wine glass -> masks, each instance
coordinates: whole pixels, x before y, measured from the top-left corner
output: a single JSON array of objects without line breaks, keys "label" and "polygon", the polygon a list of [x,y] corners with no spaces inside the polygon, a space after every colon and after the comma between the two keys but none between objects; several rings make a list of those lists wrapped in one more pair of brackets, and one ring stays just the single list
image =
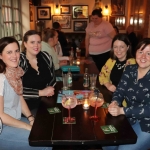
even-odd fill
[{"label": "wine glass", "polygon": [[98,107],[102,106],[104,102],[104,99],[102,94],[98,92],[92,92],[89,97],[89,101],[91,106],[94,107],[95,107],[95,111],[94,116],[91,116],[90,119],[92,119],[94,121],[98,121],[99,119],[100,118],[96,115],[97,107]]},{"label": "wine glass", "polygon": [[74,123],[75,122],[75,118],[71,117],[71,109],[75,107],[76,107],[77,103],[77,97],[76,99],[75,95],[66,95],[62,97],[62,106],[67,109],[68,109],[68,113],[69,115],[70,116],[66,117],[65,116],[64,123]]}]

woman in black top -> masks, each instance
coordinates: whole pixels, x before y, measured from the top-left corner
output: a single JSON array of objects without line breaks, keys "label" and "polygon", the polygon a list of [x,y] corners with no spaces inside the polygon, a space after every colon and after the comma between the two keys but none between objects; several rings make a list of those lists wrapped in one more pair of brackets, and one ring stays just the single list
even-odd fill
[{"label": "woman in black top", "polygon": [[113,92],[115,91],[117,86],[119,82],[125,67],[126,66],[131,64],[135,64],[136,63],[134,58],[132,57],[131,52],[131,45],[129,41],[129,40],[125,34],[118,34],[113,38],[111,47],[112,47],[111,51],[110,52],[110,57],[102,68],[101,72],[100,73],[99,78],[100,84],[105,86],[109,91]]},{"label": "woman in black top", "polygon": [[[49,54],[45,52],[41,52],[41,39],[37,31],[33,30],[30,30],[26,32],[23,39],[22,51],[20,58],[20,62],[19,64],[25,72],[23,78],[22,77],[23,85],[23,95],[30,109],[33,109],[38,106],[35,104],[40,102],[36,99],[39,98],[41,96],[51,96],[54,94],[54,90],[53,86],[55,83],[56,82],[55,75],[54,64],[53,66],[52,58]],[[37,100],[33,100],[33,98],[35,99]]]}]

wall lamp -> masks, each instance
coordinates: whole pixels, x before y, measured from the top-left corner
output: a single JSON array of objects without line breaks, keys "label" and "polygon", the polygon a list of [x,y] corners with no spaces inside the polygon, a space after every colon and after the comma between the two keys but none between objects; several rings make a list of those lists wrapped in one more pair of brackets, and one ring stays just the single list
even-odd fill
[{"label": "wall lamp", "polygon": [[55,14],[59,14],[59,5],[57,3],[55,9]]},{"label": "wall lamp", "polygon": [[134,16],[131,16],[130,19],[130,25],[133,25],[137,28],[141,28],[143,24],[143,14],[141,13],[142,14],[138,14]]},{"label": "wall lamp", "polygon": [[108,5],[105,5],[104,14],[107,15],[109,14]]},{"label": "wall lamp", "polygon": [[115,25],[120,29],[124,29],[125,27],[125,17],[123,16],[119,16],[121,17],[116,17],[115,20]]}]

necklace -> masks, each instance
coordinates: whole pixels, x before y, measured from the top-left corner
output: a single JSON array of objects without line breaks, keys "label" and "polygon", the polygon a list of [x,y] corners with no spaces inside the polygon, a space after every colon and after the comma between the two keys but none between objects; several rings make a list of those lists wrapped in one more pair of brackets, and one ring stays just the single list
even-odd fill
[{"label": "necklace", "polygon": [[124,69],[124,68],[126,64],[126,60],[122,62],[116,61],[116,64],[115,65],[117,66],[118,70]]}]

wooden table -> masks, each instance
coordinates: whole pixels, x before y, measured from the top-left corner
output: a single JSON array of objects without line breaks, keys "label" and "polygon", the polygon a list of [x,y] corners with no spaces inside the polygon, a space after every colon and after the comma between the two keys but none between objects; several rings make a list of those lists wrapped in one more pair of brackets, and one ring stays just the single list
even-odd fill
[{"label": "wooden table", "polygon": [[[70,125],[72,124],[62,124],[62,118],[68,116],[68,109],[63,108],[61,104],[56,103],[57,95],[58,91],[61,90],[62,82],[57,82],[55,90],[55,95],[52,97],[46,98],[48,97],[43,97],[36,116],[35,121],[30,134],[29,139],[29,144],[32,146],[53,146],[51,147],[60,146],[63,148],[65,146],[78,146],[80,147],[110,145],[123,144],[127,144],[136,143],[137,137],[131,126],[124,115],[119,115],[121,116],[115,117],[111,116],[105,108],[97,108],[97,114],[100,118],[99,122],[94,122],[89,119],[90,116],[94,114],[94,108],[92,107],[87,111],[83,110],[82,105],[77,106],[71,110],[71,115],[76,117],[76,124]],[[118,131],[118,133],[108,134],[104,134],[100,127],[100,126],[104,125],[114,125]],[[97,87],[99,87],[100,91],[103,93],[105,101],[109,102],[111,101],[112,93],[108,91],[105,87],[97,83]],[[81,81],[74,81],[72,89],[77,90],[84,90],[84,88]],[[47,108],[53,107],[56,106],[61,110],[61,113],[55,114],[48,114]]]}]

